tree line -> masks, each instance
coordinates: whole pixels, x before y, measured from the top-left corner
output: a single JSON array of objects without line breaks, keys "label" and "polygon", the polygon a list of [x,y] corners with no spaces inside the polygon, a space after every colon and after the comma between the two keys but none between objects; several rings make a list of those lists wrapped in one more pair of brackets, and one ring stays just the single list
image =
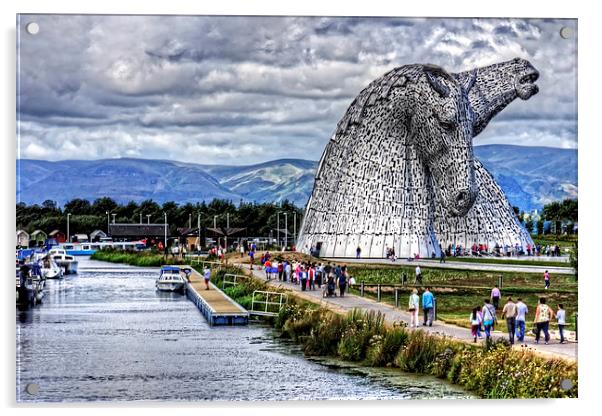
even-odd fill
[{"label": "tree line", "polygon": [[561,234],[564,225],[564,230],[569,234],[575,233],[575,225],[578,221],[578,199],[565,199],[561,201],[556,201],[545,204],[539,217],[536,222],[529,215],[525,215],[524,211],[519,211],[519,208],[514,206],[513,210],[528,232],[540,235],[544,234],[544,221],[551,221],[551,228],[550,232],[553,234]]},{"label": "tree line", "polygon": [[275,239],[279,211],[280,229],[284,231],[285,225],[284,212],[288,215],[287,227],[290,236],[294,235],[294,213],[297,214],[297,232],[299,231],[303,210],[287,200],[277,203],[254,203],[240,202],[238,206],[229,200],[215,199],[208,203],[202,202],[194,204],[188,203],[180,205],[172,201],[165,202],[161,205],[151,199],[138,203],[132,201],[122,205],[107,197],[91,201],[84,199],[73,199],[60,208],[55,201],[47,200],[40,205],[20,203],[16,204],[16,221],[17,229],[23,229],[30,233],[38,229],[48,233],[56,229],[66,232],[67,222],[67,214],[71,214],[69,220],[70,234],[83,233],[88,234],[97,229],[107,232],[108,222],[113,222],[113,215],[116,223],[164,223],[164,215],[166,213],[171,235],[177,235],[177,228],[197,227],[198,214],[202,228],[213,227],[214,219],[218,227],[226,227],[228,213],[230,227],[246,228],[246,236],[269,236],[271,230]]}]

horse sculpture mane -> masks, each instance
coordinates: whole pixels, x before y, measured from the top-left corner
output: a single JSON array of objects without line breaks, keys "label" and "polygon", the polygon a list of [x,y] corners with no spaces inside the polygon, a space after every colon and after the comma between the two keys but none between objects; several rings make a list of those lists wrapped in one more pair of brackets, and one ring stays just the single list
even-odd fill
[{"label": "horse sculpture mane", "polygon": [[393,248],[398,255],[429,257],[451,244],[466,247],[473,244],[525,245],[532,242],[527,232],[520,226],[503,192],[480,162],[473,157],[472,138],[482,131],[492,118],[517,97],[527,99],[537,92],[537,71],[526,60],[516,59],[510,61],[457,74],[450,74],[441,68],[431,65],[408,65],[397,68],[370,83],[354,100],[339,123],[320,160],[311,197],[308,202],[297,245],[300,251],[318,250],[321,256],[353,257],[358,246],[365,257],[385,257],[387,248]]}]

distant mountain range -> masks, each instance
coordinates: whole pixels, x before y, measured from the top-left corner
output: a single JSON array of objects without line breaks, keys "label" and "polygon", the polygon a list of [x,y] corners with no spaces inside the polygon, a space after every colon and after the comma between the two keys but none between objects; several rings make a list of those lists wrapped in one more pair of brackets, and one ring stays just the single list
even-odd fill
[{"label": "distant mountain range", "polygon": [[[107,196],[121,203],[151,199],[160,203],[172,200],[179,203],[209,201],[215,198],[228,199],[236,203],[241,200],[262,202],[289,199],[299,206],[305,205],[312,191],[315,171],[319,162],[296,159],[282,159],[246,166],[204,165],[170,161],[123,158],[122,159],[45,161],[25,159],[17,161],[17,202],[40,203],[48,199],[56,201],[60,205],[74,198],[94,199]],[[577,196],[577,149],[567,149],[502,145],[475,146],[475,154],[493,175],[504,190],[511,203],[524,210],[540,208],[547,202]]]}]

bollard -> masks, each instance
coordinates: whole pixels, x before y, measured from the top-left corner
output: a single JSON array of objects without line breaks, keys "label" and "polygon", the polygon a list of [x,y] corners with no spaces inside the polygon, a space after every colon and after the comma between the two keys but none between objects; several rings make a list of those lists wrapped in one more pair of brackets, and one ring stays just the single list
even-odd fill
[{"label": "bollard", "polygon": [[503,275],[500,275],[498,278],[498,285],[499,289],[502,289],[503,283]]},{"label": "bollard", "polygon": [[360,296],[363,297],[364,295],[364,283],[362,280],[360,288]]},{"label": "bollard", "polygon": [[395,288],[395,307],[398,308],[399,308],[399,289],[397,288]]},{"label": "bollard", "polygon": [[381,287],[379,283],[377,286],[377,301],[380,302],[381,300]]},{"label": "bollard", "polygon": [[575,313],[575,341],[578,341],[578,313]]}]

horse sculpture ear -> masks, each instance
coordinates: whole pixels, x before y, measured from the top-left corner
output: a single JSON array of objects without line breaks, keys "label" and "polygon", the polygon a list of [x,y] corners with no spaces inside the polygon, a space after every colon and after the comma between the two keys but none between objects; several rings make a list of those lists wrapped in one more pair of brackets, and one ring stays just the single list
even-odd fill
[{"label": "horse sculpture ear", "polygon": [[439,75],[447,74],[441,68],[433,66],[424,66],[424,72],[427,80],[433,89],[443,98],[449,97],[450,92],[449,88],[441,82]]}]

